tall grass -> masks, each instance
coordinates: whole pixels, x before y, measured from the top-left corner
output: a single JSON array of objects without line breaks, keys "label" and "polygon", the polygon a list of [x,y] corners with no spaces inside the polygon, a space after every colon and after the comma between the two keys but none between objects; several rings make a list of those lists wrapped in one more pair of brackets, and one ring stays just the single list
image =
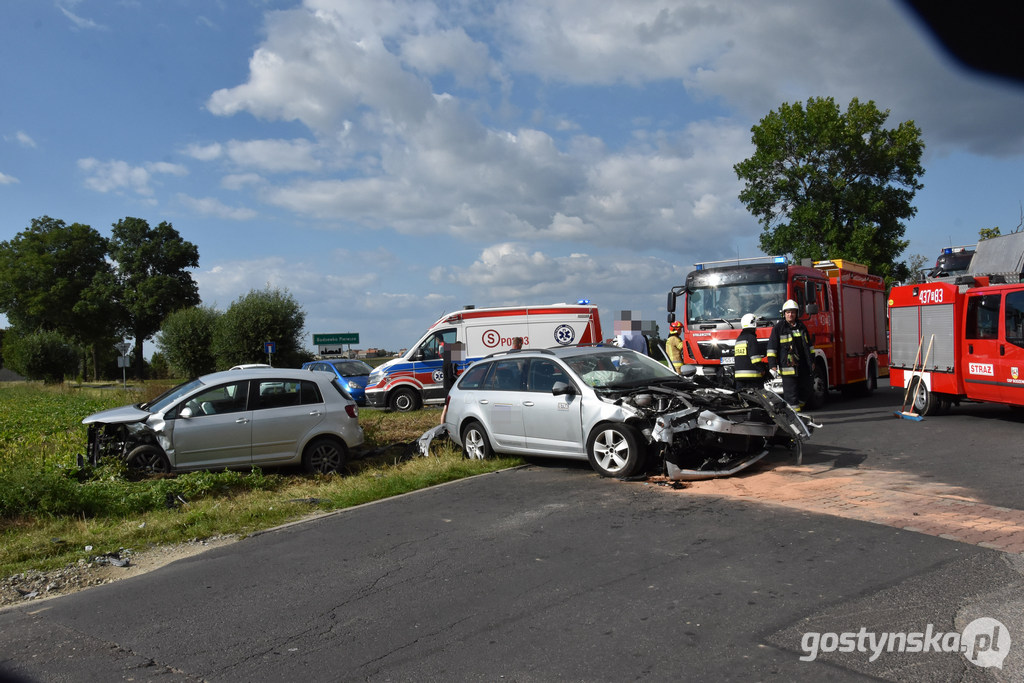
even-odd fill
[{"label": "tall grass", "polygon": [[77,454],[84,453],[87,433],[81,418],[99,410],[151,399],[168,387],[147,384],[140,392],[69,386],[53,387],[31,384],[0,384],[0,576],[31,569],[48,569],[126,548],[140,550],[152,544],[171,543],[223,534],[245,534],[305,516],[312,512],[342,508],[517,464],[518,459],[465,460],[447,439],[435,442],[427,459],[414,454],[416,438],[439,421],[436,408],[401,414],[362,408],[359,417],[368,441],[351,462],[344,476],[304,475],[297,468],[244,472],[199,472],[136,480],[117,463],[103,463],[99,468],[77,467]]}]

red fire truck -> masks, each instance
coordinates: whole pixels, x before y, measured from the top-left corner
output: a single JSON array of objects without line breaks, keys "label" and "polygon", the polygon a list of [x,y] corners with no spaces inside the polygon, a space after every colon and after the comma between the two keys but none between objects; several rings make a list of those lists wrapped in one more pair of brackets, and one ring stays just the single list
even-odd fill
[{"label": "red fire truck", "polygon": [[1024,256],[1024,232],[979,242],[967,273],[950,282],[930,282],[893,287],[888,300],[891,335],[891,386],[904,388],[911,399],[914,413],[925,415],[942,412],[964,400],[985,401],[1024,406],[1024,284],[1020,280]]},{"label": "red fire truck", "polygon": [[733,347],[740,330],[740,319],[746,312],[757,315],[757,335],[764,355],[772,326],[782,318],[781,307],[787,299],[794,299],[799,307],[799,316],[813,336],[815,355],[813,367],[813,392],[808,403],[813,409],[825,401],[828,389],[860,389],[869,393],[876,388],[878,378],[889,372],[884,281],[881,277],[869,274],[866,267],[849,261],[836,260],[790,265],[783,256],[724,262],[699,263],[687,277],[685,285],[674,287],[668,294],[668,322],[675,321],[677,300],[683,298],[683,314],[684,362],[697,365],[699,372],[728,380],[734,362]]}]

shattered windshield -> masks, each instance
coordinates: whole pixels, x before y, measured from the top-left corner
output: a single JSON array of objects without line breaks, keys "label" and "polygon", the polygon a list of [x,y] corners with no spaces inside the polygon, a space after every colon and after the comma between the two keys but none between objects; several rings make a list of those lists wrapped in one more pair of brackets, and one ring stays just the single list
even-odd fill
[{"label": "shattered windshield", "polygon": [[688,291],[686,316],[689,323],[697,323],[737,322],[745,313],[752,313],[757,317],[772,320],[781,319],[781,308],[786,298],[786,282],[772,282],[770,283],[742,283],[693,288]]},{"label": "shattered windshield", "polygon": [[567,365],[591,388],[603,388],[647,383],[660,379],[677,378],[676,374],[664,365],[642,354],[629,350],[623,350],[612,352],[600,352],[567,358]]}]

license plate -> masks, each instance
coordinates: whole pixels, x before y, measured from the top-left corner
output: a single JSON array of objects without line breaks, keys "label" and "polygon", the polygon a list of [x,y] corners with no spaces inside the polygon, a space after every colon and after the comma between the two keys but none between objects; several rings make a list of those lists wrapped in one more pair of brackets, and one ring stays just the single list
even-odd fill
[{"label": "license plate", "polygon": [[721,364],[726,365],[730,365],[734,364],[735,360],[735,357],[729,356],[731,357],[722,357],[721,360]]}]

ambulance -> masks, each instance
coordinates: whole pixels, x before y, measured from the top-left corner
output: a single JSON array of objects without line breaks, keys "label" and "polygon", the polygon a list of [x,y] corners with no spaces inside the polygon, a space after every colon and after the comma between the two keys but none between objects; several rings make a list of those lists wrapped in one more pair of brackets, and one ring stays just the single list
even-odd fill
[{"label": "ambulance", "polygon": [[523,348],[542,348],[594,344],[602,342],[602,333],[597,307],[584,300],[574,305],[564,303],[547,305],[488,308],[467,307],[461,311],[444,315],[431,326],[403,357],[391,360],[377,368],[370,374],[365,393],[368,405],[404,412],[417,409],[425,404],[443,404],[445,396],[443,367],[443,346],[457,342],[463,342],[464,357],[454,362],[457,373],[473,362],[491,353],[510,350],[515,337],[523,338]]},{"label": "ambulance", "polygon": [[908,411],[921,416],[943,412],[961,401],[995,402],[1015,406],[1024,405],[1024,283],[1020,280],[1024,267],[1024,233],[1014,233],[978,243],[967,273],[946,282],[934,281],[893,287],[888,298],[890,329],[890,386],[904,388],[904,402]]}]

